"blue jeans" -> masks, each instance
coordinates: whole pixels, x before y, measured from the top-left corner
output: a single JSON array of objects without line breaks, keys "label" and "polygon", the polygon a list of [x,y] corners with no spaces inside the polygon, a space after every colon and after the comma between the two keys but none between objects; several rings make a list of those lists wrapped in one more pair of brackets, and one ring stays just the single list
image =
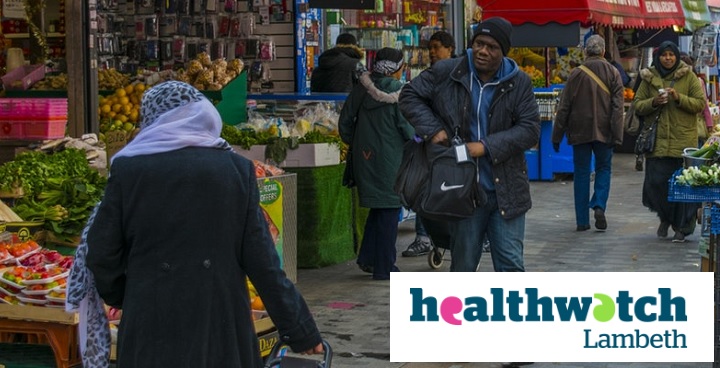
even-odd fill
[{"label": "blue jeans", "polygon": [[416,213],[415,223],[415,227],[416,237],[418,237],[423,236],[427,238],[428,234],[422,222],[420,217]]},{"label": "blue jeans", "polygon": [[[574,199],[576,219],[576,225],[589,225],[589,210],[595,208],[606,209],[610,188],[613,151],[613,146],[597,141],[589,143],[573,145],[574,181]],[[590,197],[590,184],[591,164],[593,152],[595,156],[595,174],[594,189],[592,197]]]},{"label": "blue jeans", "polygon": [[456,228],[451,250],[452,258],[450,272],[475,272],[482,256],[482,244],[485,237],[489,239],[491,246],[491,255],[495,272],[515,271],[524,272],[523,246],[525,226],[525,214],[513,219],[507,220],[500,215],[495,192],[488,192],[488,203],[482,208],[477,208],[472,217],[459,221],[455,224]]}]

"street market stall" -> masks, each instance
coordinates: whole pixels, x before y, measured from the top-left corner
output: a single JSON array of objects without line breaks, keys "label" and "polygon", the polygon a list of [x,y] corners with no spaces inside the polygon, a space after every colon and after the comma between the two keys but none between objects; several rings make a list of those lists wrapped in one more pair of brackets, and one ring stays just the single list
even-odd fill
[{"label": "street market stall", "polygon": [[[526,62],[529,58],[516,59],[523,70],[530,74],[536,88],[536,97],[541,109],[541,136],[537,149],[528,151],[526,155],[530,174],[537,172],[538,176],[529,178],[539,180],[553,180],[555,174],[573,173],[572,150],[565,137],[560,146],[560,152],[554,152],[550,139],[554,115],[554,107],[562,90],[562,84],[569,75],[571,69],[583,62],[582,47],[584,37],[592,32],[604,35],[610,55],[619,60],[619,52],[616,44],[618,37],[616,30],[629,29],[665,28],[685,24],[686,20],[680,0],[633,2],[611,2],[596,0],[552,0],[540,2],[527,0],[511,1],[477,0],[483,18],[498,16],[508,19],[514,26],[510,56],[527,55],[528,49],[545,60]],[[525,53],[519,54],[517,49],[523,49]]]}]

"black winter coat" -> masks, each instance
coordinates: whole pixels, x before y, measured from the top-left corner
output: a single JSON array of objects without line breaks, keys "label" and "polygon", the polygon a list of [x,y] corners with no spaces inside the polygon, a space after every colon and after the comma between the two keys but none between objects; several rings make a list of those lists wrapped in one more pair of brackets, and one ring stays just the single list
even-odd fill
[{"label": "black winter coat", "polygon": [[321,54],[318,60],[318,65],[313,69],[311,77],[311,91],[331,93],[336,92],[350,92],[358,80],[364,68],[360,62],[364,55],[362,50],[354,46],[348,46],[344,45],[327,50]]},{"label": "black winter coat", "polygon": [[[520,72],[496,87],[490,109],[487,113],[489,119],[487,136],[483,140],[492,165],[492,172],[500,214],[508,220],[523,214],[532,207],[526,163],[524,152],[537,144],[539,140],[540,124],[539,112],[529,76],[525,73]],[[468,56],[439,61],[415,78],[402,89],[399,102],[400,109],[409,122],[414,126],[417,134],[427,141],[442,129],[446,130],[449,137],[454,136],[452,128],[459,121],[461,128],[460,135],[466,142],[470,140],[471,104],[470,74]]]},{"label": "black winter coat", "polygon": [[320,335],[304,300],[280,268],[280,262],[259,204],[259,192],[252,162],[231,151],[211,148],[187,148],[158,154],[119,158],[114,161],[104,198],[88,234],[88,267],[94,274],[98,291],[107,304],[123,310],[118,339],[118,367],[246,367],[258,368],[263,366],[253,325],[246,281],[247,275],[258,291],[281,337],[295,350],[304,351],[320,343]]}]

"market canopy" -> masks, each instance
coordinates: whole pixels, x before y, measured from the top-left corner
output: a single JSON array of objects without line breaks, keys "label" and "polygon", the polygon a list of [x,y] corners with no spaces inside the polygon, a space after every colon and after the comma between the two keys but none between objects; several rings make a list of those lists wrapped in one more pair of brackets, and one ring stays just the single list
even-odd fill
[{"label": "market canopy", "polygon": [[531,0],[476,0],[483,13],[483,18],[498,16],[506,18],[514,25],[529,23],[540,25],[556,22],[562,24],[569,24],[573,22],[579,22],[583,24],[595,24],[629,28],[662,28],[674,26],[681,26],[685,24],[685,16],[680,0]]}]

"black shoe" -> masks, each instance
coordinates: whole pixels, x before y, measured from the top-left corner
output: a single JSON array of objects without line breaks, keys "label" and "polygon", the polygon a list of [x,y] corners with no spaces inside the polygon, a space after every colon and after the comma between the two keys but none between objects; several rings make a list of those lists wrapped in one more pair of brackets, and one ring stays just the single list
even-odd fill
[{"label": "black shoe", "polygon": [[372,274],[374,271],[374,270],[373,266],[361,264],[358,263],[358,266],[363,272]]},{"label": "black shoe", "polygon": [[406,250],[400,254],[404,257],[413,257],[425,255],[429,253],[433,249],[432,243],[429,238],[425,237],[426,238],[416,237],[416,239],[410,244]]},{"label": "black shoe", "polygon": [[594,210],[595,226],[597,230],[606,230],[607,228],[607,222],[605,216],[604,210],[600,208],[595,208]]},{"label": "black shoe", "polygon": [[673,243],[682,243],[686,242],[685,236],[681,231],[677,231],[674,236],[672,240]]},{"label": "black shoe", "polygon": [[657,230],[657,236],[661,238],[664,238],[668,236],[668,230],[670,226],[670,223],[665,222],[661,222]]},{"label": "black shoe", "polygon": [[535,364],[532,362],[514,362],[512,363],[505,363],[501,366],[504,368],[515,368],[523,366]]},{"label": "black shoe", "polygon": [[576,230],[577,231],[585,231],[590,229],[590,225],[577,225]]},{"label": "black shoe", "polygon": [[643,156],[638,156],[640,155],[636,156],[635,170],[638,171],[643,171]]}]

